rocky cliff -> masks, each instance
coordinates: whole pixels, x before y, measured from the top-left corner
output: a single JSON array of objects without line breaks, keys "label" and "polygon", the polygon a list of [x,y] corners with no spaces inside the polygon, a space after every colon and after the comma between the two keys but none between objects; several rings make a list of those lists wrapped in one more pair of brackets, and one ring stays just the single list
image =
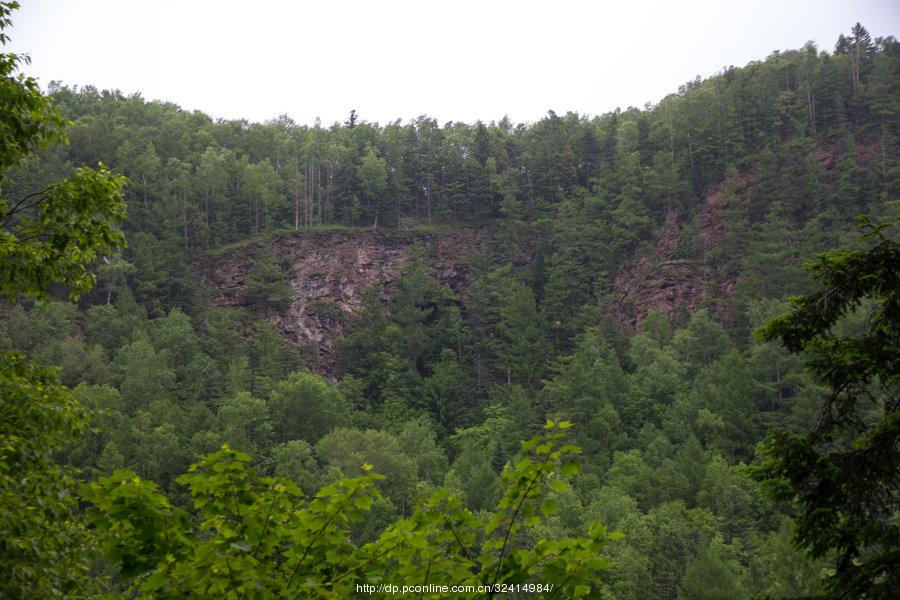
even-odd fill
[{"label": "rocky cliff", "polygon": [[459,294],[463,294],[470,280],[468,262],[475,250],[490,243],[495,230],[486,227],[473,229],[449,229],[436,232],[417,232],[337,229],[324,231],[300,231],[283,235],[270,242],[252,244],[204,258],[194,267],[214,292],[213,301],[220,306],[245,307],[249,305],[246,281],[251,255],[268,251],[289,265],[290,285],[295,296],[288,310],[283,312],[271,310],[265,315],[285,338],[298,347],[311,347],[314,351],[317,370],[327,373],[333,372],[338,342],[345,332],[345,317],[361,306],[363,289],[380,284],[384,297],[389,295],[406,259],[405,248],[416,241],[423,246],[437,278]]},{"label": "rocky cliff", "polygon": [[[724,185],[720,184],[709,189],[693,220],[678,210],[670,212],[650,251],[640,253],[622,265],[615,277],[613,297],[606,310],[622,325],[638,327],[650,309],[662,312],[672,320],[680,309],[694,310],[704,306],[725,319],[729,319],[728,305],[739,276],[715,250],[731,235],[723,228],[721,216],[725,192]],[[733,192],[749,210],[761,199],[757,187],[764,179],[758,176],[753,168],[746,168],[733,183]],[[834,184],[842,142],[839,138],[813,148],[808,154],[820,162],[830,184]],[[860,165],[866,165],[880,159],[882,148],[878,139],[855,138]],[[678,251],[687,226],[693,228],[694,246],[687,256]]]},{"label": "rocky cliff", "polygon": [[[613,298],[607,309],[619,323],[637,328],[650,309],[660,311],[672,320],[680,309],[694,310],[704,306],[723,316],[727,316],[727,299],[731,297],[736,280],[725,273],[723,266],[710,258],[725,234],[719,214],[723,191],[720,186],[710,191],[692,223],[682,212],[670,211],[651,251],[642,253],[623,265],[615,277]],[[688,226],[694,227],[694,246],[690,257],[679,256],[679,245]],[[748,193],[752,178],[744,177],[738,193]]]}]

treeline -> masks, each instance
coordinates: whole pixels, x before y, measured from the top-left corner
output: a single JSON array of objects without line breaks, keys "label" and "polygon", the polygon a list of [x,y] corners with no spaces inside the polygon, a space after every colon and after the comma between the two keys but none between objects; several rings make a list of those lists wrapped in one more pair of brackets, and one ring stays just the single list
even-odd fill
[{"label": "treeline", "polygon": [[[873,39],[859,24],[848,37],[842,36],[833,52],[818,51],[812,44],[687,84],[655,105],[592,117],[551,114],[532,125],[439,123],[427,117],[380,126],[352,117],[344,124],[300,126],[283,117],[265,124],[214,120],[199,112],[189,113],[173,105],[86,87],[78,89],[52,85],[52,97],[72,123],[69,145],[44,151],[10,172],[2,190],[11,198],[25,197],[83,164],[104,163],[128,177],[127,263],[103,267],[102,277],[129,282],[137,301],[157,315],[176,305],[187,310],[202,297],[188,268],[193,255],[204,249],[255,239],[262,233],[320,225],[411,227],[424,224],[499,223],[507,227],[537,221],[540,244],[531,283],[539,304],[546,302],[568,323],[585,303],[595,305],[609,292],[618,266],[653,235],[672,210],[691,217],[708,193],[724,182],[725,198],[717,212],[730,238],[711,256],[701,255],[696,221],[689,221],[679,245],[679,258],[728,263],[733,276],[749,267],[764,275],[771,264],[791,266],[791,271],[771,281],[792,281],[806,256],[836,244],[857,214],[883,215],[900,188],[897,164],[899,47],[893,37]],[[570,339],[578,329],[569,327],[554,337]],[[752,245],[750,264],[739,262]],[[777,260],[754,261],[762,253]]]},{"label": "treeline", "polygon": [[[380,125],[351,116],[344,124],[304,126],[284,116],[262,124],[212,119],[205,114],[89,86],[73,88],[50,84],[51,96],[72,123],[69,146],[41,158],[38,169],[64,172],[72,165],[104,163],[129,177],[130,228],[181,237],[186,248],[207,248],[277,229],[324,224],[401,226],[422,223],[463,223],[497,219],[531,221],[555,215],[562,201],[587,194],[615,211],[661,220],[669,208],[690,209],[733,168],[764,150],[775,151],[784,142],[798,143],[807,138],[825,139],[851,130],[879,145],[881,155],[896,142],[897,94],[897,43],[892,37],[874,39],[859,24],[828,53],[809,43],[800,50],[774,53],[765,60],[739,68],[730,67],[708,80],[695,79],[652,106],[619,110],[596,117],[553,113],[528,126],[505,119],[488,124],[440,123],[426,116]],[[26,169],[13,179],[28,190],[34,182]]]}]

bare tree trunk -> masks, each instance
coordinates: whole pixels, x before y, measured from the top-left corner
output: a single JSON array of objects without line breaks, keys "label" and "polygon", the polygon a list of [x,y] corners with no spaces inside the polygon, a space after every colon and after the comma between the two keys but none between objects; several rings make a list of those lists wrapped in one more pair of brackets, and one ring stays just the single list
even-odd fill
[{"label": "bare tree trunk", "polygon": [[304,196],[304,228],[309,228],[311,221],[311,212],[310,208],[311,198],[312,176],[311,165],[309,160],[305,166],[306,176],[304,184],[305,193]]},{"label": "bare tree trunk", "polygon": [[692,149],[691,137],[688,131],[687,136],[689,150],[689,154],[691,169],[691,174],[693,179],[694,173],[694,163]]},{"label": "bare tree trunk", "polygon": [[187,196],[185,192],[182,192],[183,216],[183,228],[184,242],[185,250],[188,250],[189,246],[188,227],[188,217]]},{"label": "bare tree trunk", "polygon": [[526,174],[528,183],[529,195],[529,206],[530,220],[534,221],[535,217],[534,212],[534,207],[533,186],[532,179],[530,171],[526,170]]},{"label": "bare tree trunk", "polygon": [[807,81],[807,92],[808,110],[810,122],[810,128],[813,133],[817,132],[816,131],[815,113],[814,98],[812,94],[812,88],[811,84]]},{"label": "bare tree trunk", "polygon": [[[675,149],[674,138],[674,131],[673,120],[671,112],[671,107],[669,103],[667,103],[667,120],[670,136],[670,149],[671,171],[671,177],[675,177],[676,175]],[[666,211],[670,211],[670,188],[671,178],[668,179],[666,187]]]}]

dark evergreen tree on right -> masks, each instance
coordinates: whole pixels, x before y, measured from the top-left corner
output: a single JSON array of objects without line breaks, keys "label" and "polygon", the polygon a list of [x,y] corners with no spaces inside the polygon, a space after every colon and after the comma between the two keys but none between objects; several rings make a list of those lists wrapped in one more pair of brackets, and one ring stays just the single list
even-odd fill
[{"label": "dark evergreen tree on right", "polygon": [[[834,574],[826,580],[825,598],[900,598],[900,459],[900,272],[900,244],[889,237],[893,224],[877,224],[861,216],[862,242],[875,243],[868,250],[836,250],[819,255],[808,267],[823,286],[813,294],[792,298],[793,311],[770,321],[758,334],[765,340],[780,340],[790,352],[805,354],[810,371],[830,392],[813,429],[804,435],[773,430],[760,447],[761,461],[752,472],[775,500],[796,503],[800,510],[795,523],[795,543],[815,558],[834,557]],[[842,319],[858,310],[870,310],[868,332],[842,333]]]}]

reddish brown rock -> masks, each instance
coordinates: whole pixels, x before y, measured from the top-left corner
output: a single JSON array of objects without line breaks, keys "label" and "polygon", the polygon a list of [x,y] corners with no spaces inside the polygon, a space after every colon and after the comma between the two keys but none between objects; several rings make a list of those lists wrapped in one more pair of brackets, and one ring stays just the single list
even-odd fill
[{"label": "reddish brown rock", "polygon": [[288,341],[299,347],[311,347],[314,351],[317,371],[333,374],[338,340],[345,334],[344,317],[359,309],[362,301],[362,290],[377,284],[382,286],[383,294],[388,296],[406,261],[405,248],[416,241],[423,246],[436,277],[460,295],[469,283],[468,260],[476,249],[489,243],[493,234],[493,228],[448,229],[433,233],[377,230],[354,230],[300,231],[282,236],[267,244],[257,243],[204,258],[194,267],[214,291],[213,302],[220,306],[249,307],[245,281],[250,262],[247,257],[259,252],[271,252],[290,264],[290,284],[294,293],[294,300],[286,312],[270,310],[264,315]]}]

